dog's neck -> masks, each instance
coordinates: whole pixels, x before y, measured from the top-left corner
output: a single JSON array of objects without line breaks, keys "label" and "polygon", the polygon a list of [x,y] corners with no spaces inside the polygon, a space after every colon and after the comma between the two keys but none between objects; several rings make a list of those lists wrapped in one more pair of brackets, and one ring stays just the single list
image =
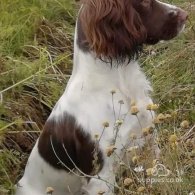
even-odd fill
[{"label": "dog's neck", "polygon": [[[140,97],[146,95],[147,91],[142,90],[151,90],[150,86],[146,79],[137,62],[133,60],[128,63],[128,59],[124,64],[120,64],[113,60],[112,65],[104,60],[98,59],[94,53],[86,50],[86,48],[82,48],[79,46],[78,39],[79,36],[78,33],[82,33],[76,27],[74,46],[74,63],[72,75],[69,83],[72,83],[73,80],[80,80],[80,82],[83,82],[83,87],[90,87],[94,90],[98,90],[98,89],[102,91],[109,90],[108,92],[112,90],[116,90],[119,89],[125,96],[130,97],[137,99],[136,95]],[[136,93],[137,90],[137,95]]]},{"label": "dog's neck", "polygon": [[[136,61],[132,61],[128,64],[121,64],[117,66],[116,64],[112,64],[112,66],[100,59],[96,58],[95,54],[92,52],[83,51],[78,45],[77,38],[77,29],[75,35],[74,48],[74,52],[73,71],[64,93],[58,102],[51,115],[51,116],[55,116],[56,119],[59,119],[59,115],[63,116],[62,113],[67,112],[77,117],[78,122],[87,129],[93,128],[98,129],[100,124],[102,124],[102,120],[103,121],[108,119],[108,112],[110,112],[112,116],[112,109],[109,111],[112,106],[112,98],[111,91],[113,90],[117,92],[114,95],[114,105],[116,106],[116,110],[120,110],[119,100],[123,100],[125,104],[123,113],[128,112],[130,105],[131,101],[134,100],[138,103],[138,107],[142,108],[143,106],[144,110],[147,104],[151,103],[151,100],[149,96],[149,92],[151,89],[150,83],[147,80],[144,74],[140,69],[139,65]],[[89,118],[96,121],[89,123],[95,125],[89,128],[89,124],[85,124],[86,118],[89,122]],[[102,110],[106,110],[103,115]],[[92,117],[95,113],[96,118]]]}]

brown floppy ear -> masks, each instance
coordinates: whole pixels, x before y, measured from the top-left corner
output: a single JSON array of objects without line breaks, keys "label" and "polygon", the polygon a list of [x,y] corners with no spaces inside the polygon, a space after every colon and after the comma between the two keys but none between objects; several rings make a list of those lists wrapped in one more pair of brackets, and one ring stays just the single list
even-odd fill
[{"label": "brown floppy ear", "polygon": [[123,61],[128,58],[129,59],[133,57],[138,53],[140,48],[144,42],[146,38],[146,30],[142,23],[139,14],[135,10],[132,5],[131,0],[85,0],[83,6],[79,19],[81,23],[81,26],[85,36],[87,42],[91,50],[95,52],[97,57],[101,58],[114,59],[118,61]]}]

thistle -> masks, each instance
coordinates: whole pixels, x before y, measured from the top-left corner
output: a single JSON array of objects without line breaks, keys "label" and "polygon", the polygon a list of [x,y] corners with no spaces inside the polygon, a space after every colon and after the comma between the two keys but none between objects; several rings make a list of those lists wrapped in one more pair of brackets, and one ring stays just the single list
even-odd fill
[{"label": "thistle", "polygon": [[112,145],[108,147],[107,146],[106,153],[109,158],[114,152],[117,148],[113,145]]},{"label": "thistle", "polygon": [[159,106],[158,104],[152,104],[151,106],[151,110],[155,111],[156,110],[160,107]]},{"label": "thistle", "polygon": [[135,140],[137,138],[136,134],[132,133],[131,135],[130,133],[130,139]]},{"label": "thistle", "polygon": [[113,96],[116,92],[116,90],[111,90],[112,91],[110,92]]},{"label": "thistle", "polygon": [[54,191],[55,190],[51,187],[47,187],[46,190],[46,194],[52,195],[52,194]]},{"label": "thistle", "polygon": [[121,126],[122,125],[124,121],[122,120],[116,120],[115,124],[118,126]]},{"label": "thistle", "polygon": [[158,119],[156,120],[163,121],[166,119],[166,118],[164,114],[160,113],[156,118]]},{"label": "thistle", "polygon": [[125,188],[126,187],[129,187],[133,182],[134,181],[130,178],[125,178],[123,183],[124,183]]},{"label": "thistle", "polygon": [[153,174],[153,168],[149,168],[145,170],[147,171],[146,172],[147,176],[152,176]]},{"label": "thistle", "polygon": [[176,134],[174,134],[169,137],[169,141],[172,143],[177,142],[178,138],[177,138]]},{"label": "thistle", "polygon": [[102,195],[105,194],[105,191],[100,191],[99,190],[98,195]]},{"label": "thistle", "polygon": [[103,121],[103,127],[105,128],[109,127],[109,122],[105,121],[104,123]]},{"label": "thistle", "polygon": [[190,124],[189,125],[189,121],[185,120],[181,122],[180,126],[185,129],[189,128]]},{"label": "thistle", "polygon": [[137,115],[137,114],[139,111],[137,106],[132,106],[130,111],[131,111],[132,116],[133,115]]},{"label": "thistle", "polygon": [[133,100],[131,102],[131,107],[134,106],[136,106],[136,102],[137,101]]}]

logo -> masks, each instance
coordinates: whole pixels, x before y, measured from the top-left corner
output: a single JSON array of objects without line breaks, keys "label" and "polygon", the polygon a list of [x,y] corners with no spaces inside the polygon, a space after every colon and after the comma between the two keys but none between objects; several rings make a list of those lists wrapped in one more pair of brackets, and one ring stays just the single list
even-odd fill
[{"label": "logo", "polygon": [[162,177],[166,177],[170,175],[171,171],[166,168],[163,164],[156,164],[152,169],[152,174],[153,176]]},{"label": "logo", "polygon": [[[139,181],[142,182],[153,184],[154,183],[179,183],[183,182],[183,180],[180,175],[178,171],[178,176],[176,177],[171,177],[171,171],[165,167],[165,165],[158,163],[152,168],[148,170],[150,174],[150,177],[144,178],[140,178]],[[138,167],[135,168],[137,169],[133,169],[137,172],[143,172],[144,170],[142,166]],[[147,170],[146,171],[147,173]]]}]

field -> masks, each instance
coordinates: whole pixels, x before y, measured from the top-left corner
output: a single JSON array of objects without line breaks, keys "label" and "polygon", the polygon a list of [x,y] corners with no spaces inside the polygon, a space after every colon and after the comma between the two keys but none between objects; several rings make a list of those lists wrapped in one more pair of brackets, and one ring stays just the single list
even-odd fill
[{"label": "field", "polygon": [[[64,90],[71,73],[73,52],[73,39],[76,14],[78,9],[72,0],[0,0],[0,47],[0,195],[9,194],[13,193],[15,183],[22,175],[27,158],[33,146],[43,127],[44,123],[56,102]],[[154,90],[152,95],[155,103],[161,105],[157,111],[162,120],[155,125],[158,132],[158,143],[162,151],[161,160],[167,169],[171,171],[170,179],[173,179],[169,182],[141,183],[137,182],[136,178],[142,178],[142,173],[137,173],[136,177],[130,171],[129,175],[124,176],[120,176],[119,181],[120,185],[123,189],[124,194],[185,195],[191,195],[195,194],[195,1],[191,0],[172,0],[168,1],[180,6],[189,12],[189,18],[186,28],[183,33],[176,38],[168,42],[162,42],[155,46],[149,46],[145,48],[140,60],[142,66],[153,86]],[[139,156],[136,152],[132,160],[139,164]],[[150,177],[150,169],[147,169],[147,176]],[[176,182],[179,177],[180,181]]]}]

